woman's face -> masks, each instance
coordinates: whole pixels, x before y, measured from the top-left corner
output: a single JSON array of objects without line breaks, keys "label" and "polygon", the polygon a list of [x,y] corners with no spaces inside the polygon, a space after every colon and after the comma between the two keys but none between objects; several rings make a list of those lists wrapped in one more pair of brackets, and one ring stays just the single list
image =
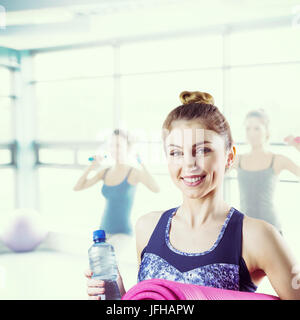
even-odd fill
[{"label": "woman's face", "polygon": [[165,141],[166,152],[169,172],[174,183],[187,197],[195,199],[204,197],[217,188],[222,185],[225,172],[225,168],[228,162],[228,156],[225,147],[224,138],[212,130],[208,130],[198,121],[190,121],[180,120],[173,122],[171,130]]},{"label": "woman's face", "polygon": [[263,122],[257,117],[251,117],[247,118],[245,123],[246,129],[246,137],[249,144],[253,146],[259,146],[264,144],[268,139],[268,134],[267,129]]},{"label": "woman's face", "polygon": [[126,158],[129,150],[128,149],[128,144],[126,138],[120,135],[113,135],[110,140],[109,145],[110,152],[113,158],[118,161],[121,162],[125,161]]}]

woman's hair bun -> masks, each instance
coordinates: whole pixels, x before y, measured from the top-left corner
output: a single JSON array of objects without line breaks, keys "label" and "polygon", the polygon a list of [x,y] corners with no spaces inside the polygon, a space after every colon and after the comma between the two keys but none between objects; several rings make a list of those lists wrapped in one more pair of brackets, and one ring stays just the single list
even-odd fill
[{"label": "woman's hair bun", "polygon": [[210,104],[214,105],[215,102],[213,97],[209,93],[197,91],[192,91],[194,92],[188,91],[183,91],[180,95],[180,99],[183,104],[195,103],[199,103]]}]

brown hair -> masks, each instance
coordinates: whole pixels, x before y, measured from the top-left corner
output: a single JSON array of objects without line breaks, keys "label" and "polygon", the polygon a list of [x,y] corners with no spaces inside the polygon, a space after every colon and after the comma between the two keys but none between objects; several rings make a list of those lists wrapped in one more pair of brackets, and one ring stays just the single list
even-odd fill
[{"label": "brown hair", "polygon": [[116,129],[113,131],[113,135],[120,136],[124,138],[127,142],[128,146],[131,146],[132,144],[132,142],[130,138],[129,133],[124,130],[120,129]]},{"label": "brown hair", "polygon": [[256,109],[258,110],[253,110],[248,112],[245,118],[245,120],[251,117],[256,117],[260,119],[265,126],[268,131],[269,129],[269,118],[264,109]]},{"label": "brown hair", "polygon": [[183,91],[180,95],[180,100],[184,104],[177,107],[170,112],[164,122],[162,127],[163,131],[162,137],[164,142],[170,130],[172,129],[172,121],[181,120],[199,120],[204,123],[205,127],[209,130],[212,130],[221,135],[225,140],[225,146],[226,150],[230,150],[233,144],[233,141],[229,124],[228,123],[224,116],[214,104],[214,98],[208,93],[196,91],[194,92],[187,91]]}]

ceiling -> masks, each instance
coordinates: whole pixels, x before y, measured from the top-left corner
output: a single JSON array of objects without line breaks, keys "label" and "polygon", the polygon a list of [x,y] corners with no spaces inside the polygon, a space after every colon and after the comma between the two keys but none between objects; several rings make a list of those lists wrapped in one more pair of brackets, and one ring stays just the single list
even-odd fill
[{"label": "ceiling", "polygon": [[281,18],[286,23],[292,22],[293,18],[300,13],[300,5],[299,0],[169,0],[37,0],[0,0],[0,46],[18,49],[50,48],[78,44],[121,41],[151,37],[157,37],[167,34],[187,33],[199,30],[207,30],[215,26],[244,25],[248,23],[279,22]]}]

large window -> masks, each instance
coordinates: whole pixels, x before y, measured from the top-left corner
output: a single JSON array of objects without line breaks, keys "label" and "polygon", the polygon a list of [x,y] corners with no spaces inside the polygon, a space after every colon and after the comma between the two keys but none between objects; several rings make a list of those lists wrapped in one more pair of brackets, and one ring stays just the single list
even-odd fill
[{"label": "large window", "polygon": [[0,97],[10,96],[12,92],[11,83],[11,72],[8,68],[0,66],[0,77],[1,81],[0,92]]},{"label": "large window", "polygon": [[14,171],[12,167],[12,154],[13,150],[12,143],[13,137],[12,112],[14,99],[12,95],[12,71],[8,68],[4,67],[0,67],[0,140],[0,179],[1,183],[0,204],[0,220],[5,217],[4,213],[14,208],[15,202],[15,180]]},{"label": "large window", "polygon": [[34,64],[36,87],[38,136],[39,140],[62,141],[97,140],[97,134],[104,128],[112,127],[113,115],[113,83],[112,79],[113,69],[113,49],[110,47],[102,47],[100,48],[78,49],[36,54],[34,58]]},{"label": "large window", "polygon": [[7,97],[1,97],[0,95],[0,110],[1,114],[0,119],[0,140],[1,142],[6,141],[8,141],[12,139],[12,102],[11,98]]},{"label": "large window", "polygon": [[50,141],[90,141],[97,140],[98,135],[104,128],[108,128],[112,126],[113,114],[113,83],[111,78],[107,79],[95,79],[75,80],[52,82],[42,82],[36,84],[38,140]]},{"label": "large window", "polygon": [[295,62],[300,60],[300,48],[298,44],[298,40],[300,35],[300,29],[292,26],[280,27],[265,29],[259,29],[252,31],[237,32],[229,35],[228,57],[229,57],[231,65],[251,65],[258,64],[281,63],[283,62],[288,63]]},{"label": "large window", "polygon": [[150,130],[160,130],[167,115],[172,109],[180,105],[179,94],[185,90],[200,90],[210,92],[216,97],[216,103],[222,106],[222,74],[220,70],[201,70],[197,71],[174,72],[133,76],[135,75],[122,77],[121,88],[121,99],[123,114],[123,119],[129,128],[136,128]]},{"label": "large window", "polygon": [[72,233],[78,233],[85,232],[85,230],[92,230],[98,227],[100,223],[101,214],[104,207],[104,201],[101,195],[100,187],[96,187],[79,192],[73,191],[73,188],[79,176],[80,172],[78,170],[47,168],[39,168],[39,179],[40,195],[41,209],[50,229],[61,232]]},{"label": "large window", "polygon": [[154,41],[146,41],[141,43],[124,45],[121,46],[121,72],[126,74],[131,73],[159,72],[164,71],[187,70],[194,70],[200,68],[206,68],[221,67],[223,62],[222,59],[222,37],[219,35],[216,36],[186,37],[185,38],[181,37],[169,39],[165,39]]},{"label": "large window", "polygon": [[[113,78],[114,58],[112,47],[94,47],[92,48],[76,49],[38,53],[34,55],[34,81],[36,97],[38,161],[44,166],[39,169],[39,198],[40,208],[51,229],[58,231],[78,232],[97,228],[100,222],[101,212],[103,208],[103,201],[99,190],[94,189],[87,192],[75,193],[73,188],[81,173],[79,170],[69,169],[74,167],[82,168],[88,164],[87,158],[94,154],[100,146],[99,140],[103,139],[102,135],[113,127],[114,80]],[[91,142],[95,147],[90,147]]]},{"label": "large window", "polygon": [[[10,168],[5,169],[1,168],[0,171],[1,190],[0,197],[0,212],[2,213],[0,219],[5,218],[6,213],[14,208],[15,204],[14,182],[15,180],[14,174],[14,170]],[[0,157],[1,155],[1,149],[0,151]]]},{"label": "large window", "polygon": [[63,79],[81,78],[90,77],[96,77],[108,75],[112,75],[113,71],[113,48],[111,47],[102,46],[101,48],[97,47],[69,50],[53,51],[40,53],[35,56],[35,73],[34,77],[36,81],[45,81]]},{"label": "large window", "polygon": [[283,142],[284,137],[290,134],[297,135],[299,130],[299,117],[295,116],[299,111],[299,107],[297,103],[300,99],[299,83],[300,61],[299,64],[283,64],[275,66],[271,65],[267,65],[251,67],[237,68],[228,71],[228,98],[229,118],[235,139],[238,141],[244,141],[244,126],[243,122],[246,114],[250,110],[262,108],[268,113],[270,120],[270,126],[271,134],[270,138],[271,142]]}]

